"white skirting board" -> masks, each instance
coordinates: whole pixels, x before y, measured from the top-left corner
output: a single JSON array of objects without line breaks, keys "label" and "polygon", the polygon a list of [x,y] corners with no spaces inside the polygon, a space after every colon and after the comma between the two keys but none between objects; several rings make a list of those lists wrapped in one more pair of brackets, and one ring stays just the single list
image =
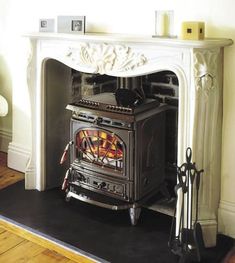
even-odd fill
[{"label": "white skirting board", "polygon": [[25,172],[30,156],[30,150],[25,148],[22,145],[12,142],[9,144],[8,151],[8,167],[21,172]]},{"label": "white skirting board", "polygon": [[217,221],[215,219],[211,219],[209,220],[199,220],[200,223],[202,228],[204,243],[207,248],[216,246],[217,228],[218,228]]},{"label": "white skirting board", "polygon": [[8,146],[11,141],[12,141],[12,132],[8,130],[6,130],[0,129],[0,151],[3,152],[7,152],[8,150]]},{"label": "white skirting board", "polygon": [[235,238],[235,204],[234,202],[222,201],[221,199],[218,212],[218,229],[219,233]]}]

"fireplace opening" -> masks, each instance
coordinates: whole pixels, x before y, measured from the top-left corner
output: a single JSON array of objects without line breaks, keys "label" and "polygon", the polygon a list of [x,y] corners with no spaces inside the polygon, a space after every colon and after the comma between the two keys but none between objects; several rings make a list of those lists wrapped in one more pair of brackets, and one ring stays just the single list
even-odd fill
[{"label": "fireplace opening", "polygon": [[179,85],[177,76],[173,72],[169,71],[160,71],[162,72],[155,73],[148,75],[144,76],[144,89],[148,97],[152,96],[156,98],[162,103],[164,103],[170,106],[166,111],[165,146],[165,173],[167,186],[168,190],[173,197],[175,196],[174,187],[177,183],[176,176],[177,155],[178,129],[178,115],[179,93]]},{"label": "fireplace opening", "polygon": [[[45,93],[46,145],[45,153],[46,187],[49,188],[61,185],[65,174],[69,171],[70,181],[70,197],[77,197],[78,191],[83,190],[81,200],[87,196],[87,191],[92,190],[93,195],[103,193],[103,197],[94,196],[98,205],[108,202],[103,198],[108,197],[111,209],[125,208],[129,207],[132,224],[136,224],[139,212],[135,202],[143,199],[166,185],[171,197],[174,197],[174,187],[176,183],[177,143],[178,117],[178,79],[172,71],[163,71],[141,76],[124,78],[80,72],[70,68],[55,60],[51,59],[45,62]],[[58,164],[66,142],[73,141],[71,146],[70,157],[63,165]],[[125,202],[130,202],[135,205],[129,206]],[[114,198],[115,204],[111,203]],[[121,91],[118,95],[117,90]]]},{"label": "fireplace opening", "polygon": [[[163,71],[138,77],[120,78],[104,75],[84,73],[72,70],[72,102],[75,103],[85,97],[109,92],[114,93],[119,88],[131,90],[138,90],[138,94],[143,97],[148,98],[152,98],[163,104],[169,105],[165,112],[165,154],[164,158],[165,162],[165,181],[169,192],[171,196],[175,197],[174,188],[176,184],[176,175],[177,153],[178,123],[178,111],[179,89],[178,77],[172,71]],[[105,134],[104,132],[100,134]]]}]

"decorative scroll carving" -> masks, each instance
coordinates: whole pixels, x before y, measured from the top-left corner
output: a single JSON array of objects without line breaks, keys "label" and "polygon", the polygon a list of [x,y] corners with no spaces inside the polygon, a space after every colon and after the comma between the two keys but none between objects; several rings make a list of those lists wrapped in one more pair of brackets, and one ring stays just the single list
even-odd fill
[{"label": "decorative scroll carving", "polygon": [[208,96],[210,91],[214,90],[218,85],[217,75],[218,73],[218,67],[219,49],[214,49],[210,50],[195,50],[193,55],[194,69],[195,86],[198,91],[203,91],[206,96]]},{"label": "decorative scroll carving", "polygon": [[100,44],[82,43],[79,48],[70,48],[67,56],[75,63],[84,67],[85,66],[90,67],[94,69],[94,73],[104,74],[111,71],[120,72],[132,70],[136,68],[145,64],[147,60],[145,56],[141,54],[133,52],[131,48],[123,45],[113,45],[104,43]]},{"label": "decorative scroll carving", "polygon": [[[33,72],[32,72],[34,68],[33,66],[34,60],[33,62],[34,56],[32,42],[28,42],[28,49],[27,64],[27,81],[28,87],[32,87],[30,85],[30,81],[32,81],[32,76]],[[30,89],[29,90],[30,92]]]}]

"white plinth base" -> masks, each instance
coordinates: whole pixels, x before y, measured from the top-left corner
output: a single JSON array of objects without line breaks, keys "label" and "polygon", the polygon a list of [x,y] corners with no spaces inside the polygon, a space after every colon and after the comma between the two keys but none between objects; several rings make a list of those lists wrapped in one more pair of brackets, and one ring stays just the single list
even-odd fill
[{"label": "white plinth base", "polygon": [[202,227],[203,237],[205,245],[207,248],[216,246],[217,232],[217,228],[218,228],[216,220],[202,220],[204,221],[200,221],[201,227]]},{"label": "white plinth base", "polygon": [[219,225],[218,229],[219,233],[230,236],[230,237],[235,238],[235,203],[232,202],[222,201],[221,200],[218,212],[218,219]]},{"label": "white plinth base", "polygon": [[8,167],[21,172],[25,172],[30,156],[30,151],[22,146],[23,145],[16,144],[13,142],[12,141],[9,145],[8,150]]}]

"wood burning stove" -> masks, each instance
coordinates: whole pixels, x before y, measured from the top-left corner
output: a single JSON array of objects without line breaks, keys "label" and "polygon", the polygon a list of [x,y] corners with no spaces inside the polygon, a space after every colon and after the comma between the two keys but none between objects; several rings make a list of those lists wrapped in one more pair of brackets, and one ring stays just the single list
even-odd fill
[{"label": "wood burning stove", "polygon": [[71,139],[70,146],[70,160],[71,164],[66,174],[63,186],[63,189],[67,191],[66,199],[74,198],[100,206],[115,210],[124,209],[129,209],[130,216],[132,225],[136,224],[140,213],[141,205],[149,198],[163,187],[165,176],[165,116],[167,105],[160,105],[156,99],[145,99],[140,105],[121,105],[115,96],[115,93],[105,92],[80,99],[75,103],[67,105],[67,109],[72,111],[72,116],[70,124]]}]

